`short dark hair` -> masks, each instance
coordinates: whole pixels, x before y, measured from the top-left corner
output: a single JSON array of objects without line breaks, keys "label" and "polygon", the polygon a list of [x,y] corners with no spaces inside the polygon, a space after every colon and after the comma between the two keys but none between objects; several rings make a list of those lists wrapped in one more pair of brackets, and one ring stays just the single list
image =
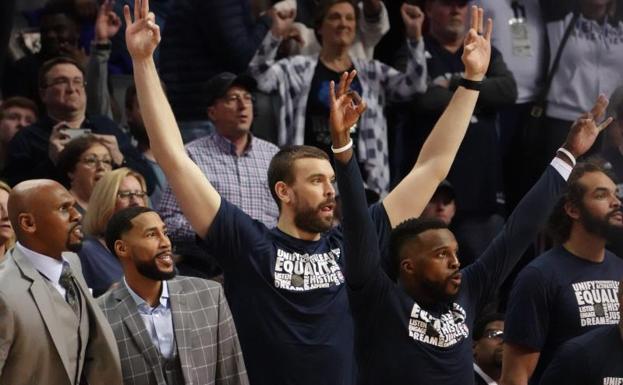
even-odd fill
[{"label": "short dark hair", "polygon": [[38,75],[38,84],[39,88],[47,88],[46,77],[49,71],[54,67],[61,64],[69,64],[73,65],[79,69],[85,78],[85,70],[79,62],[73,58],[69,56],[59,56],[46,61],[43,63],[39,70]]},{"label": "short dark hair", "polygon": [[51,0],[46,2],[46,3],[39,14],[39,17],[42,18],[47,16],[52,15],[62,14],[66,16],[74,23],[77,28],[80,23],[80,18],[74,5],[74,1],[70,0]]},{"label": "short dark hair", "polygon": [[314,16],[314,33],[318,42],[322,45],[322,37],[318,32],[325,18],[328,13],[330,8],[337,4],[342,3],[349,3],[353,7],[355,14],[355,19],[358,24],[359,14],[360,11],[356,1],[352,0],[320,0],[317,5],[315,9]]},{"label": "short dark hair", "polygon": [[151,208],[140,206],[133,206],[121,210],[115,213],[109,220],[105,233],[105,239],[106,245],[112,254],[118,258],[115,250],[114,245],[117,240],[120,240],[123,235],[132,229],[133,225],[131,221],[136,217],[144,213],[153,212],[157,212]]},{"label": "short dark hair", "polygon": [[328,155],[323,151],[316,147],[303,145],[294,145],[285,147],[275,154],[271,161],[267,172],[268,182],[271,193],[280,209],[281,203],[275,191],[275,186],[277,182],[282,181],[290,185],[294,180],[293,165],[296,160],[305,158],[322,159],[329,161]]},{"label": "short dark hair", "polygon": [[100,144],[106,147],[105,143],[103,140],[92,135],[85,135],[74,139],[69,142],[58,155],[57,168],[61,181],[65,186],[69,186],[69,179],[68,174],[73,172],[83,153],[96,144]]},{"label": "short dark hair", "polygon": [[391,231],[390,238],[390,251],[393,262],[394,272],[397,274],[399,270],[399,266],[402,259],[402,250],[404,245],[408,242],[412,240],[420,234],[428,230],[437,229],[448,229],[448,225],[444,222],[436,218],[412,218],[404,221],[397,226]]},{"label": "short dark hair", "polygon": [[480,340],[484,335],[488,324],[495,321],[504,321],[506,316],[502,313],[496,312],[489,312],[491,313],[486,313],[477,319],[474,325],[473,334],[473,340],[476,341]]},{"label": "short dark hair", "polygon": [[4,112],[8,109],[13,107],[17,107],[31,110],[37,118],[39,112],[36,103],[30,99],[25,97],[19,96],[14,96],[4,100],[0,106],[0,119],[4,118]]},{"label": "short dark hair", "polygon": [[604,162],[602,158],[594,157],[585,161],[577,163],[570,175],[567,182],[567,190],[560,198],[554,207],[548,221],[547,227],[547,231],[557,244],[561,244],[567,241],[570,236],[573,221],[567,214],[565,206],[568,202],[575,207],[581,207],[583,197],[587,191],[587,187],[578,181],[587,173],[599,172],[604,174],[614,181],[615,177],[607,170],[603,166]]}]

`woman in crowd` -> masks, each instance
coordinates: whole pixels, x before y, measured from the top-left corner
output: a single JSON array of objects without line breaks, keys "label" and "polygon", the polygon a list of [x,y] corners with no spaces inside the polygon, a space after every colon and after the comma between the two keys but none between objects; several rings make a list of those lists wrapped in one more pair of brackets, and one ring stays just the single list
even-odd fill
[{"label": "woman in crowd", "polygon": [[87,135],[71,140],[59,155],[57,169],[61,178],[71,194],[76,200],[78,210],[83,216],[88,208],[88,203],[97,181],[101,179],[104,175],[112,170],[112,157],[110,152],[101,139],[91,135]]},{"label": "woman in crowd", "polygon": [[280,42],[291,30],[294,14],[274,11],[272,27],[249,65],[250,72],[256,79],[260,90],[266,92],[278,91],[282,102],[279,116],[278,145],[304,144],[317,146],[332,156],[328,120],[328,89],[330,80],[337,81],[344,71],[357,70],[357,76],[352,85],[353,90],[357,91],[368,104],[368,108],[353,132],[353,142],[368,188],[383,196],[389,189],[389,160],[387,137],[387,129],[384,108],[388,101],[407,101],[416,93],[426,91],[426,65],[424,45],[421,38],[421,29],[424,16],[419,8],[405,3],[402,8],[402,15],[408,40],[408,63],[405,71],[401,72],[375,60],[364,60],[351,57],[350,49],[355,40],[359,8],[353,0],[323,0],[316,8],[315,31],[322,48],[318,55],[294,56],[275,61]]},{"label": "woman in crowd", "polygon": [[9,186],[0,180],[0,261],[2,261],[6,252],[10,250],[14,246],[15,240],[15,235],[10,222],[9,222],[7,206],[9,194],[11,190]]},{"label": "woman in crowd", "polygon": [[122,209],[133,206],[147,206],[148,202],[145,179],[138,173],[125,167],[113,171],[105,175],[96,185],[89,201],[89,209],[83,219],[83,230],[86,236],[81,250],[78,254],[81,259],[83,274],[88,286],[92,289],[94,296],[101,295],[123,276],[122,267],[117,258],[111,254],[105,245],[105,232],[107,224],[112,215]]}]

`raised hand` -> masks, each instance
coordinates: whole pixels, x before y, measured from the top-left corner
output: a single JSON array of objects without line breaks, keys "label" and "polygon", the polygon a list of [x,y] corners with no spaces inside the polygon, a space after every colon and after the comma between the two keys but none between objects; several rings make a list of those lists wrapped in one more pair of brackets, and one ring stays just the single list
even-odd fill
[{"label": "raised hand", "polygon": [[490,62],[491,50],[492,19],[489,18],[486,23],[486,29],[483,36],[484,18],[484,13],[483,9],[476,6],[472,6],[471,11],[471,26],[464,40],[464,49],[462,59],[465,69],[465,79],[476,81],[481,81],[484,77],[486,73]]},{"label": "raised hand", "polygon": [[569,151],[576,159],[588,151],[594,143],[599,133],[605,129],[613,120],[612,116],[608,118],[600,124],[597,123],[603,116],[609,103],[607,98],[601,94],[596,101],[590,112],[582,114],[572,125],[563,147]]},{"label": "raised hand", "polygon": [[354,69],[351,73],[344,72],[341,77],[337,90],[333,81],[330,82],[329,96],[330,104],[330,113],[329,122],[331,131],[331,135],[334,147],[340,147],[347,144],[350,136],[350,128],[355,124],[366,109],[367,105],[355,91],[350,90],[350,86],[357,73]]},{"label": "raised hand", "polygon": [[149,11],[149,0],[135,0],[134,7],[134,20],[133,22],[128,5],[124,5],[124,17],[126,24],[126,30],[125,35],[127,48],[133,60],[138,60],[151,58],[155,50],[161,39],[160,28],[155,22],[155,15]]},{"label": "raised hand", "polygon": [[97,42],[107,42],[118,32],[121,26],[121,20],[113,10],[114,0],[105,0],[101,5],[98,10],[95,23],[95,37]]},{"label": "raised hand", "polygon": [[424,14],[419,7],[415,5],[409,4],[406,2],[401,5],[401,14],[405,27],[406,34],[408,38],[415,41],[419,41],[422,35],[422,27],[424,19]]},{"label": "raised hand", "polygon": [[291,30],[294,20],[296,16],[296,9],[276,9],[274,6],[269,12],[272,19],[272,23],[271,32],[275,37],[281,38],[285,38]]}]

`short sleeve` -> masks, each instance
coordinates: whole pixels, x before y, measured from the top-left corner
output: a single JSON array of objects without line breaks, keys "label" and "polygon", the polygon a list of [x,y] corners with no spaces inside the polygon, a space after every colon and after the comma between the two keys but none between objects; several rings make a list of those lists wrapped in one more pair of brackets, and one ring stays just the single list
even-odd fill
[{"label": "short sleeve", "polygon": [[268,230],[266,226],[260,222],[253,219],[236,206],[224,199],[221,199],[221,204],[212,224],[208,232],[203,240],[209,254],[215,257],[225,272],[234,268],[239,264],[250,258],[251,252],[254,248],[259,247],[259,243],[266,242]]},{"label": "short sleeve", "polygon": [[505,341],[540,351],[544,345],[548,332],[550,321],[550,294],[547,280],[538,269],[528,265],[519,275],[512,289],[505,319]]}]

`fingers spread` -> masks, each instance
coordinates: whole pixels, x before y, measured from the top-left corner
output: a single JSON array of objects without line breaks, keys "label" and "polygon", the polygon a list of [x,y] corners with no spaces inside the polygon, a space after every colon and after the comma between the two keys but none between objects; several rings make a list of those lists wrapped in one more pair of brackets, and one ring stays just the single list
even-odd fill
[{"label": "fingers spread", "polygon": [[134,3],[134,21],[138,21],[139,20],[141,15],[140,13],[140,9],[141,5],[140,0],[135,0]]},{"label": "fingers spread", "polygon": [[484,33],[485,38],[487,41],[491,41],[492,32],[493,26],[493,20],[490,18],[488,18],[487,21],[485,35]]},{"label": "fingers spread", "polygon": [[590,113],[597,119],[599,119],[604,114],[609,103],[608,99],[602,93],[598,98]]},{"label": "fingers spread", "polygon": [[481,34],[483,33],[484,27],[484,12],[483,8],[478,7],[478,33]]},{"label": "fingers spread", "polygon": [[471,13],[470,28],[475,30],[476,31],[477,31],[478,25],[478,7],[475,5],[474,4],[471,8]]}]

